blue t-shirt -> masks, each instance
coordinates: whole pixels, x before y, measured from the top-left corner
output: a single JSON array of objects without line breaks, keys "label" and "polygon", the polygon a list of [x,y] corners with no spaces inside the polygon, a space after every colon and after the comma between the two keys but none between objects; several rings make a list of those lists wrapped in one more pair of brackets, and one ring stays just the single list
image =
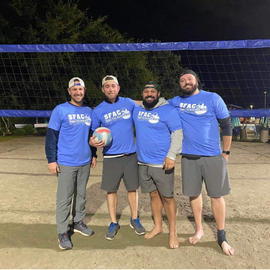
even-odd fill
[{"label": "blue t-shirt", "polygon": [[177,111],[172,105],[166,104],[151,110],[147,110],[141,107],[136,107],[133,113],[133,118],[135,125],[136,131],[137,153],[138,157],[138,161],[145,163],[154,164],[160,164],[162,165],[170,148],[171,142],[171,133],[177,130],[182,128],[180,118]]},{"label": "blue t-shirt", "polygon": [[215,93],[200,90],[200,93],[190,96],[182,96],[184,97],[177,96],[167,101],[176,108],[177,108],[182,122],[183,130],[183,137],[182,154],[188,154],[208,156],[215,156],[221,154],[219,126],[217,119],[223,119],[229,117],[229,113],[225,103],[219,95]]},{"label": "blue t-shirt", "polygon": [[89,106],[84,106],[78,107],[66,102],[55,107],[51,115],[48,127],[54,130],[59,131],[59,135],[57,147],[57,163],[61,165],[72,166],[81,166],[87,164],[91,162],[91,150],[89,144],[89,136],[91,124],[91,118],[92,110]]},{"label": "blue t-shirt", "polygon": [[100,104],[93,110],[92,117],[92,127],[91,127],[93,131],[100,126],[110,128],[112,135],[112,141],[110,145],[106,146],[103,150],[103,154],[111,155],[124,154],[128,154],[136,152],[136,147],[134,139],[132,114],[135,107],[138,106],[134,101],[129,98],[119,97],[115,103],[109,103],[104,101]]}]

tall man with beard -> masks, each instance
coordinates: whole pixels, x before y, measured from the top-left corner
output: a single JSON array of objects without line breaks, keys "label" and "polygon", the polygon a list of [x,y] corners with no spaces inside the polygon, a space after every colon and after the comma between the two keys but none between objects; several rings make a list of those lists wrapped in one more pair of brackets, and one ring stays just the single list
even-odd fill
[{"label": "tall man with beard", "polygon": [[[225,225],[225,201],[223,196],[231,193],[230,183],[227,168],[228,157],[230,153],[232,134],[231,122],[227,108],[221,97],[215,93],[207,92],[199,89],[197,74],[191,70],[184,70],[180,76],[179,82],[183,97],[177,96],[167,102],[172,105],[178,110],[181,118],[183,130],[183,138],[182,161],[181,160],[183,193],[189,197],[196,225],[196,229],[195,234],[188,239],[191,244],[196,244],[204,234],[201,220],[202,216],[202,184],[204,179],[208,196],[211,198],[211,204],[218,231],[217,232],[218,243],[225,254],[232,255],[235,251],[227,242],[224,229]],[[222,130],[223,142],[223,150],[221,154],[219,126]]]},{"label": "tall man with beard", "polygon": [[150,193],[150,202],[154,218],[155,226],[151,231],[146,233],[145,238],[149,239],[163,232],[162,225],[162,208],[164,207],[169,223],[169,234],[170,232],[169,246],[173,249],[178,248],[179,244],[177,237],[176,226],[176,202],[174,198],[174,176],[175,158],[181,152],[182,136],[181,121],[176,109],[168,103],[165,99],[160,97],[160,92],[156,83],[151,80],[143,85],[142,92],[143,101],[141,106],[134,109],[133,118],[136,130],[137,148],[139,168],[139,179],[142,193]]}]

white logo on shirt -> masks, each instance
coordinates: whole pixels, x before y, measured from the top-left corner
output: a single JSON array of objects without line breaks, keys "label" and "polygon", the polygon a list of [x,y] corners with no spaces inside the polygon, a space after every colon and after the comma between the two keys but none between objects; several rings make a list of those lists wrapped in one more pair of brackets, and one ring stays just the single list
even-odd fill
[{"label": "white logo on shirt", "polygon": [[201,102],[197,104],[182,103],[181,102],[179,106],[181,111],[184,111],[188,113],[194,113],[199,115],[204,114],[207,112],[207,106],[203,105],[205,104]]},{"label": "white logo on shirt", "polygon": [[114,111],[111,112],[104,115],[104,120],[105,118],[106,123],[110,123],[115,121],[125,119],[129,119],[131,116],[131,114],[129,110],[125,108],[122,108],[122,109]]},{"label": "white logo on shirt", "polygon": [[92,125],[91,124],[91,119],[89,115],[87,114],[69,114],[68,116],[69,120],[69,124],[71,125],[75,125],[83,123],[88,126]]},{"label": "white logo on shirt", "polygon": [[159,113],[153,113],[149,112],[139,111],[137,118],[138,121],[148,121],[153,124],[154,124],[158,123],[160,118],[158,114]]}]

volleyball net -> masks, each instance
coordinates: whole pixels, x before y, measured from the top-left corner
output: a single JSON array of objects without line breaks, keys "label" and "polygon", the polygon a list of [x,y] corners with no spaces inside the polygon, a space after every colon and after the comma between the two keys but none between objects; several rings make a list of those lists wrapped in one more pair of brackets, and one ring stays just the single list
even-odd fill
[{"label": "volleyball net", "polygon": [[103,94],[100,89],[102,78],[106,75],[113,75],[117,77],[121,87],[120,94],[133,99],[141,99],[141,86],[145,81],[152,80],[159,82],[162,96],[168,99],[179,94],[179,75],[183,69],[188,68],[193,70],[198,74],[204,90],[218,93],[223,98],[229,109],[232,116],[244,116],[261,117],[270,116],[268,108],[269,100],[268,92],[270,88],[270,40],[240,40],[234,41],[180,42],[158,43],[95,44],[57,44],[13,45],[0,45],[0,116],[13,117],[49,117],[52,109],[58,104],[69,100],[67,89],[68,80],[76,76],[81,77],[85,82],[87,90],[85,103],[91,107],[98,105],[103,99]]}]

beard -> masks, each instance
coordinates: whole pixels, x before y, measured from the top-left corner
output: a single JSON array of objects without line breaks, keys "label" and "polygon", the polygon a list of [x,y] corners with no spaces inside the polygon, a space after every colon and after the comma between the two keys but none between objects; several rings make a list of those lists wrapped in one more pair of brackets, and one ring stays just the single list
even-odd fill
[{"label": "beard", "polygon": [[191,85],[189,83],[189,86],[192,86],[191,88],[187,90],[188,89],[184,89],[180,87],[181,90],[184,95],[188,95],[189,96],[193,94],[198,88],[198,83],[194,84],[193,86]]},{"label": "beard", "polygon": [[143,104],[145,108],[150,109],[154,107],[158,102],[159,98],[155,98],[152,102],[147,102],[145,98],[143,101]]}]

